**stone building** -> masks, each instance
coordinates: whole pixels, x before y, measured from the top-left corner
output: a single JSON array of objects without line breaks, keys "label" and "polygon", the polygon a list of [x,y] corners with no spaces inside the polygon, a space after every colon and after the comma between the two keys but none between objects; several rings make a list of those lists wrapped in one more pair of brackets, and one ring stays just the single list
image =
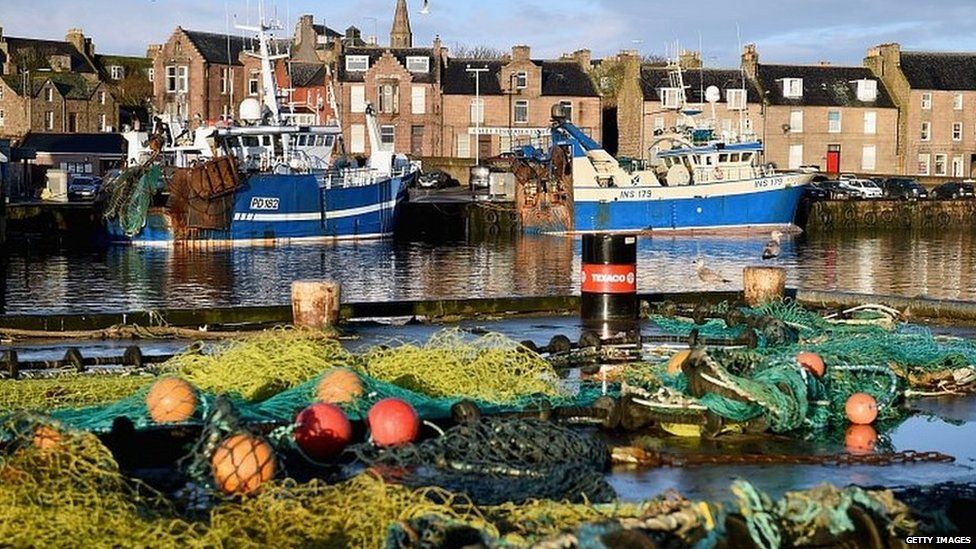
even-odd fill
[{"label": "stone building", "polygon": [[745,47],[742,57],[742,69],[755,84],[763,97],[764,109],[755,131],[765,145],[765,159],[781,169],[795,169],[804,165],[816,165],[827,173],[898,174],[898,129],[899,113],[884,83],[866,68],[825,65],[761,65],[755,46],[750,44]]},{"label": "stone building", "polygon": [[560,104],[573,124],[598,141],[602,140],[602,105],[600,95],[587,73],[590,56],[582,55],[576,60],[532,60],[529,46],[514,46],[510,57],[498,60],[447,59],[443,80],[443,98],[442,155],[467,158],[480,157],[487,157],[510,151],[513,145],[548,137],[553,105]]},{"label": "stone building", "polygon": [[880,45],[869,49],[863,64],[885,83],[900,111],[899,172],[934,182],[944,181],[948,178],[968,178],[976,176],[976,53],[902,51],[898,43]]},{"label": "stone building", "polygon": [[20,139],[30,132],[85,133],[112,131],[119,127],[119,109],[113,86],[103,80],[94,45],[78,28],[69,30],[64,41],[44,40],[4,36],[0,27],[0,137]]}]

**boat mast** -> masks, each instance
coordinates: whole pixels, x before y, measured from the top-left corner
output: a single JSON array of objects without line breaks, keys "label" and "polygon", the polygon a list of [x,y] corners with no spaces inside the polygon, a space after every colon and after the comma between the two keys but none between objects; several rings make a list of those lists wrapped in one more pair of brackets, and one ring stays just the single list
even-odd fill
[{"label": "boat mast", "polygon": [[239,29],[257,33],[259,41],[259,53],[247,52],[247,55],[261,59],[261,65],[263,90],[262,101],[269,110],[273,124],[281,124],[280,108],[278,102],[278,90],[273,70],[272,61],[289,57],[287,53],[283,54],[271,55],[269,46],[270,36],[267,31],[281,29],[279,24],[270,25],[265,23],[262,1],[259,5],[259,25],[254,27],[249,26],[235,25]]}]

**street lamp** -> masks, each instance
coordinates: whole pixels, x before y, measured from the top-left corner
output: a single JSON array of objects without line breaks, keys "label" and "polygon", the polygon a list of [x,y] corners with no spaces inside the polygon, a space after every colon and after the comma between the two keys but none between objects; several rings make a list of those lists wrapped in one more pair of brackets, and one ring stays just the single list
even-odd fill
[{"label": "street lamp", "polygon": [[480,98],[480,74],[489,70],[487,66],[476,68],[472,68],[469,63],[466,67],[466,71],[474,74],[476,81],[476,99],[475,103],[478,110],[476,118],[475,116],[476,130],[476,166],[480,164],[480,137],[481,119],[483,118],[484,110]]}]

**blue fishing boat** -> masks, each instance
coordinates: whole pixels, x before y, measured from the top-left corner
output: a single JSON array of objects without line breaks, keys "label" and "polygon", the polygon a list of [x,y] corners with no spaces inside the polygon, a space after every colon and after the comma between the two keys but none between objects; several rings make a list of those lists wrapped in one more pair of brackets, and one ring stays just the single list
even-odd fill
[{"label": "blue fishing boat", "polygon": [[[129,145],[128,168],[109,184],[110,195],[106,209],[106,229],[111,241],[147,245],[269,245],[302,242],[391,237],[408,188],[419,172],[420,164],[386,149],[381,143],[378,126],[371,106],[367,106],[367,129],[373,153],[363,167],[344,155],[340,123],[315,126],[294,124],[278,104],[278,92],[272,70],[269,27],[263,24],[257,27],[240,27],[257,33],[264,85],[261,102],[251,97],[241,103],[240,124],[228,121],[187,130],[183,121],[157,119],[151,132],[125,132]],[[338,112],[332,93],[333,112]]]}]

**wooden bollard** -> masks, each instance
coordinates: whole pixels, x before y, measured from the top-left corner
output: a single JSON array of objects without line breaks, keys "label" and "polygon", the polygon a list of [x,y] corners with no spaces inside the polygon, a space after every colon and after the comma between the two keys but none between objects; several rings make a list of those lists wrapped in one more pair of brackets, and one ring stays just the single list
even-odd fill
[{"label": "wooden bollard", "polygon": [[292,286],[292,306],[293,322],[295,326],[318,329],[336,325],[339,321],[340,305],[340,286],[337,282],[325,281],[293,281]]},{"label": "wooden bollard", "polygon": [[743,272],[744,284],[744,297],[746,304],[750,307],[755,307],[773,301],[781,299],[785,294],[786,274],[785,269],[777,267],[746,267]]}]

